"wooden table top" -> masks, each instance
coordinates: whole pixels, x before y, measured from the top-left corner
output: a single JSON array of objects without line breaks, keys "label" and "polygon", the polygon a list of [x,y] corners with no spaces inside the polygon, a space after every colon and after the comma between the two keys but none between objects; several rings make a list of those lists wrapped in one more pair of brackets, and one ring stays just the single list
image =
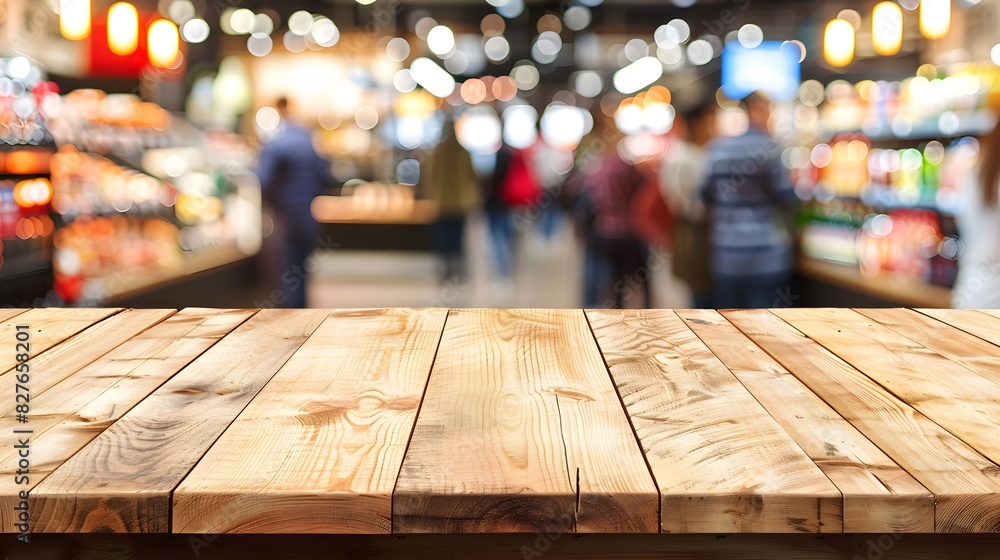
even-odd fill
[{"label": "wooden table top", "polygon": [[[0,309],[6,352],[0,352],[2,427],[0,513],[4,532],[17,532],[19,493],[29,490],[30,532],[217,533],[997,533],[1000,527],[1000,311],[826,309],[633,311],[384,309],[374,310],[188,310],[75,309]],[[30,332],[29,377],[18,377],[17,332]],[[29,437],[28,473],[23,470],[23,437]],[[31,393],[27,409],[14,399],[19,393]]]}]

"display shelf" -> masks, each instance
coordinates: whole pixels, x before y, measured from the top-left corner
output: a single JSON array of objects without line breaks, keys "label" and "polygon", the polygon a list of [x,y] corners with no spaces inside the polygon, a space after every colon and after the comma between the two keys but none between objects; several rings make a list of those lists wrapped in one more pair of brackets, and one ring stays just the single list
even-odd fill
[{"label": "display shelf", "polygon": [[886,211],[895,210],[926,210],[933,211],[942,216],[954,217],[954,209],[939,205],[934,202],[924,200],[913,204],[908,204],[894,200],[880,200],[872,196],[862,194],[861,196],[847,195],[834,195],[832,199],[860,203],[872,208]]},{"label": "display shelf", "polygon": [[857,267],[829,262],[807,257],[800,257],[796,264],[797,272],[804,277],[831,284],[867,295],[908,306],[932,308],[951,308],[951,292],[949,288],[929,284],[921,280],[906,275],[886,273],[869,276],[862,274]]},{"label": "display shelf", "polygon": [[239,262],[253,256],[239,249],[235,244],[203,249],[189,254],[172,266],[149,266],[131,270],[122,271],[109,278],[99,278],[105,285],[107,299],[112,302],[144,293],[177,280],[177,279]]},{"label": "display shelf", "polygon": [[[840,134],[858,134],[863,135],[873,142],[881,143],[902,142],[913,142],[955,138],[966,136],[979,136],[987,134],[996,125],[996,116],[991,110],[981,110],[944,113],[936,118],[927,119],[913,124],[907,132],[893,130],[890,122],[881,122],[876,126],[869,128],[838,128],[821,122],[820,126],[823,131],[823,135],[827,140]],[[951,123],[941,123],[945,118],[950,119]],[[944,117],[949,114],[955,118]]]}]

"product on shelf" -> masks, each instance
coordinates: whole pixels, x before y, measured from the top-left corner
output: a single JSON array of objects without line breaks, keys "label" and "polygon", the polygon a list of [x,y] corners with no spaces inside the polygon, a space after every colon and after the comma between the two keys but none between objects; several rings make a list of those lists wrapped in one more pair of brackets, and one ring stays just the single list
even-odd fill
[{"label": "product on shelf", "polygon": [[961,187],[975,167],[979,145],[974,136],[987,133],[997,121],[993,111],[1000,107],[1000,71],[993,65],[963,65],[946,75],[926,64],[911,78],[897,82],[864,81],[854,85],[840,79],[826,86],[815,82],[804,82],[793,114],[796,129],[814,131],[814,139],[799,135],[799,145],[787,149],[782,158],[791,170],[796,189],[804,202],[800,220],[802,252],[808,257],[856,266],[866,275],[889,273],[910,276],[933,284],[952,285],[962,247],[951,220],[959,205]]},{"label": "product on shelf", "polygon": [[58,219],[54,290],[69,303],[99,302],[151,277],[177,278],[187,273],[187,258],[216,249],[234,247],[243,255],[254,254],[260,245],[260,190],[249,171],[253,154],[239,136],[213,131],[202,133],[156,106],[129,96],[106,95],[94,90],[81,90],[66,96],[57,125],[56,139],[66,142],[52,158],[52,207]]},{"label": "product on shelf", "polygon": [[58,109],[49,126],[56,141],[61,145],[73,145],[84,151],[102,154],[112,154],[132,155],[140,153],[144,149],[170,146],[179,141],[171,126],[174,120],[170,113],[153,103],[141,101],[137,96],[126,94],[107,94],[99,90],[81,89],[69,93],[61,98]]},{"label": "product on shelf", "polygon": [[103,290],[109,282],[128,283],[129,276],[149,267],[165,268],[177,265],[182,254],[178,246],[178,228],[166,220],[158,217],[133,217],[120,215],[107,217],[89,217],[77,220],[56,232],[56,253],[54,263],[57,293],[67,301],[72,302],[84,299],[99,299],[105,295]]},{"label": "product on shelf", "polygon": [[[51,268],[52,238],[55,225],[49,213],[49,207],[53,192],[49,179],[49,159],[54,148],[52,136],[47,128],[51,114],[57,109],[59,97],[56,85],[45,80],[43,72],[27,58],[16,57],[8,59],[0,59],[0,279],[5,280],[10,278],[47,272]],[[33,295],[42,296],[45,291],[32,289]],[[34,284],[44,283],[32,276]]]},{"label": "product on shelf", "polygon": [[921,67],[916,76],[895,82],[866,80],[853,85],[843,80],[836,81],[825,87],[825,95],[816,95],[816,87],[803,85],[806,95],[820,105],[819,119],[827,133],[848,132],[863,132],[869,136],[881,138],[930,138],[973,134],[988,131],[994,122],[991,110],[1000,107],[1000,70],[993,65],[965,65],[946,75],[930,64]]}]

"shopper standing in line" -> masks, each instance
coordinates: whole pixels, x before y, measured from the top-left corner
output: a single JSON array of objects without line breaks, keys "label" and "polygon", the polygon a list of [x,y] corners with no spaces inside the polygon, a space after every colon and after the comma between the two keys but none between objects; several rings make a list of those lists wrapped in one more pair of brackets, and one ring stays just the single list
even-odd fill
[{"label": "shopper standing in line", "polygon": [[961,189],[960,206],[955,216],[960,236],[964,244],[964,250],[959,260],[958,274],[952,296],[952,305],[957,308],[986,309],[1000,308],[1000,192],[1000,121],[992,132],[981,140],[977,166],[967,176]]},{"label": "shopper standing in line", "polygon": [[600,163],[600,167],[593,179],[592,192],[595,216],[593,220],[594,250],[599,260],[608,264],[610,285],[603,301],[605,307],[623,308],[630,303],[631,295],[638,291],[642,296],[642,307],[647,308],[651,306],[650,273],[648,266],[649,250],[637,228],[633,210],[636,194],[647,180],[647,173],[637,165],[624,161],[616,149],[612,149],[605,153]]},{"label": "shopper standing in line", "polygon": [[706,145],[716,136],[716,122],[717,102],[713,99],[687,112],[683,119],[684,137],[673,145],[661,162],[660,171],[660,187],[662,196],[673,216],[673,252],[671,260],[673,275],[685,283],[691,294],[691,305],[696,308],[705,309],[714,308],[712,277],[709,260],[710,256],[709,231],[705,209],[699,190],[704,176],[707,163]]},{"label": "shopper standing in line", "polygon": [[306,303],[307,260],[317,244],[318,225],[311,213],[311,203],[331,181],[329,163],[315,151],[312,140],[312,131],[292,118],[287,98],[279,98],[275,105],[282,119],[276,135],[261,149],[257,174],[261,183],[263,199],[274,222],[274,243],[282,254],[269,262],[271,282],[275,284],[271,299],[276,307],[304,308]]},{"label": "shopper standing in line", "polygon": [[796,200],[792,184],[780,157],[781,151],[776,141],[769,135],[770,100],[764,93],[754,92],[740,103],[748,115],[749,130],[741,136],[717,139],[709,144],[705,178],[700,189],[701,195],[709,210],[711,245],[710,266],[712,270],[715,296],[714,305],[720,308],[772,308],[777,298],[789,288],[792,277],[794,260],[790,216]]},{"label": "shopper standing in line", "polygon": [[577,239],[584,247],[584,307],[593,308],[602,305],[604,295],[610,291],[610,265],[607,261],[604,254],[597,251],[597,239],[594,233],[594,222],[596,215],[596,205],[594,195],[594,185],[599,181],[603,162],[609,152],[615,149],[620,136],[612,120],[599,108],[595,108],[592,112],[595,124],[591,132],[584,136],[575,152],[573,171],[563,190],[561,200],[572,218]]},{"label": "shopper standing in line", "polygon": [[435,248],[443,264],[442,281],[454,278],[461,280],[465,273],[464,248],[464,235],[467,218],[479,206],[479,179],[475,172],[471,155],[458,141],[453,121],[449,119],[445,125],[443,138],[431,153],[425,178],[424,189],[430,199],[438,203],[438,216],[434,226]]}]

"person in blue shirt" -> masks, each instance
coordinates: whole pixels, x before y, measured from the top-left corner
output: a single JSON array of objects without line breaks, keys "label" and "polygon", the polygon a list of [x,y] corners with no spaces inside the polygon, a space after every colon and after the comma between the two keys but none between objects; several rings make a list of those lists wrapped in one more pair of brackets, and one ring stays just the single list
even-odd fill
[{"label": "person in blue shirt", "polygon": [[257,174],[261,184],[263,199],[274,222],[273,243],[281,254],[269,262],[271,282],[278,284],[269,296],[276,307],[305,308],[305,288],[307,277],[307,260],[317,244],[318,224],[312,216],[310,204],[331,183],[330,163],[317,153],[312,143],[312,131],[290,117],[288,99],[282,98],[276,102],[276,108],[281,116],[281,122],[275,136],[261,149]]},{"label": "person in blue shirt", "polygon": [[715,305],[721,308],[764,308],[780,306],[784,295],[790,288],[793,271],[793,244],[789,218],[797,200],[788,172],[781,161],[781,147],[769,134],[770,100],[765,94],[757,92],[750,95],[741,102],[749,118],[749,130],[744,135],[713,140],[708,147],[706,174],[699,191],[709,211],[711,247],[710,263],[715,289]]}]

